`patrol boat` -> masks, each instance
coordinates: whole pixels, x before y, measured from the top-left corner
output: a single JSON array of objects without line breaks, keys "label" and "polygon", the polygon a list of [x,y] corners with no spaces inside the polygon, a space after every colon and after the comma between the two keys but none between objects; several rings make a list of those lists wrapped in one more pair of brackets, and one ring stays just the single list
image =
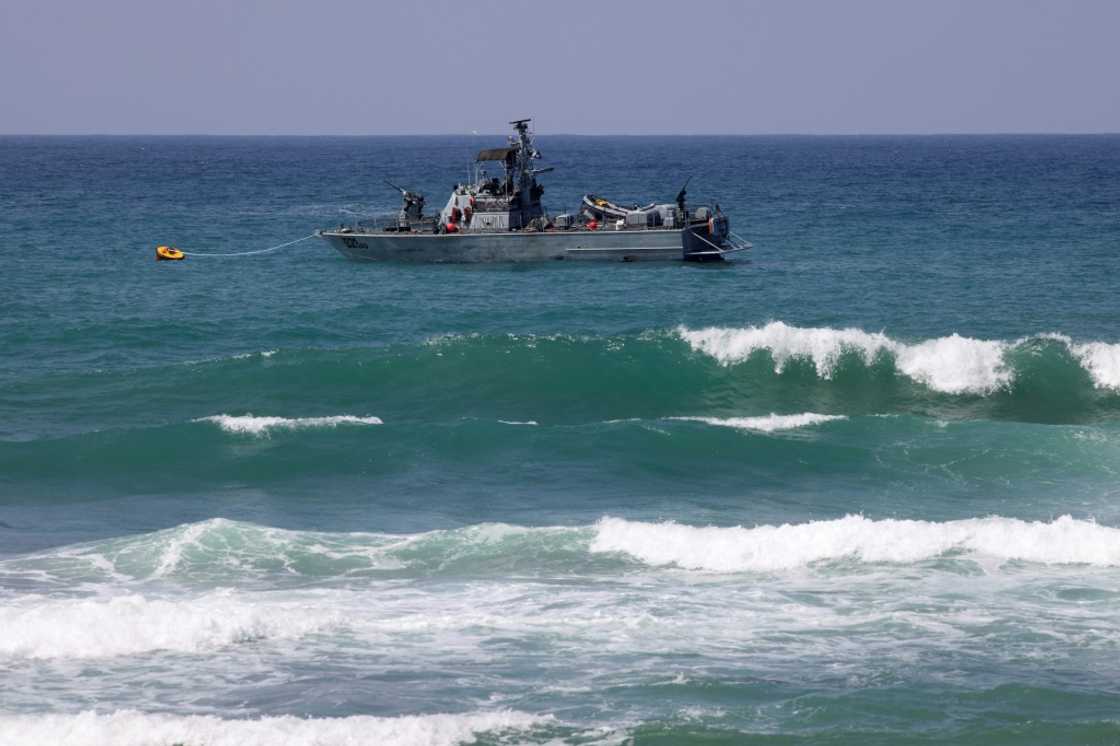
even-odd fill
[{"label": "patrol boat", "polygon": [[[544,189],[536,177],[553,169],[534,167],[541,157],[529,128],[530,118],[511,122],[515,132],[504,147],[481,150],[475,161],[473,183],[457,185],[439,214],[424,214],[425,196],[386,182],[402,194],[401,210],[388,218],[318,231],[318,235],[348,258],[361,261],[482,262],[565,260],[607,260],[620,261],[657,260],[720,261],[730,254],[751,248],[751,244],[731,232],[728,217],[716,206],[687,207],[687,181],[672,203],[625,207],[593,194],[585,194],[578,212],[550,215],[540,203]],[[500,163],[502,176],[488,176],[486,166]]]}]

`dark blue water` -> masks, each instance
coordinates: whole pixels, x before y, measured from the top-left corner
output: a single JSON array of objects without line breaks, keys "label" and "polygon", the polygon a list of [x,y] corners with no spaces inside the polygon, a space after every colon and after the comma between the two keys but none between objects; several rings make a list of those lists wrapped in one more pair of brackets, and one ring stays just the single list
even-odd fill
[{"label": "dark blue water", "polygon": [[144,744],[347,743],[1116,743],[1120,702],[1120,313],[1120,137],[538,137],[549,173],[544,201],[555,212],[573,209],[586,190],[622,201],[671,200],[687,177],[691,199],[718,202],[755,250],[725,266],[587,264],[431,266],[349,264],[316,238],[269,255],[154,262],[157,243],[214,254],[264,248],[397,205],[385,178],[441,200],[491,138],[0,138],[0,741],[4,743]]}]

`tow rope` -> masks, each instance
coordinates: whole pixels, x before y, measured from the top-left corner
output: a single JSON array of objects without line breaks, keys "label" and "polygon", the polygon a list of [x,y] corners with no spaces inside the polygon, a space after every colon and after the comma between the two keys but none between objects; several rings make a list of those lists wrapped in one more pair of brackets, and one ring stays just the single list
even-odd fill
[{"label": "tow rope", "polygon": [[157,247],[156,254],[157,259],[175,259],[187,256],[216,257],[229,257],[244,256],[268,253],[297,244],[318,236],[318,233],[313,233],[303,237],[267,248],[241,252],[219,253],[198,252],[175,249],[164,246]]}]

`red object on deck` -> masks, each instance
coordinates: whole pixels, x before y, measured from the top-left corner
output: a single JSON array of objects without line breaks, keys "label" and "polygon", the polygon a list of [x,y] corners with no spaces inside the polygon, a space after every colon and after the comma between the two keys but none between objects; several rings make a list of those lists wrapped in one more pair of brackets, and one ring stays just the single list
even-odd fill
[{"label": "red object on deck", "polygon": [[458,232],[459,228],[455,222],[448,222],[446,225],[446,231],[449,233],[453,233]]},{"label": "red object on deck", "polygon": [[592,219],[586,224],[587,230],[598,230],[598,220]]}]

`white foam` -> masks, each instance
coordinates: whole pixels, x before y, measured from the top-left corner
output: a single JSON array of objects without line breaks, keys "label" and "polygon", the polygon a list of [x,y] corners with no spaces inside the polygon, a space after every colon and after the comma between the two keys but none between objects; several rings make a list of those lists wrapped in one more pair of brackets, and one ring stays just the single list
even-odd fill
[{"label": "white foam", "polygon": [[199,538],[203,536],[211,527],[224,525],[223,519],[210,519],[212,520],[187,525],[182,530],[171,537],[166,548],[161,554],[158,564],[153,573],[153,577],[162,577],[175,570],[181,560],[184,549],[198,543]]},{"label": "white foam", "polygon": [[480,339],[482,335],[478,332],[466,333],[447,332],[432,335],[426,338],[423,343],[425,346],[436,347],[458,343],[464,340],[469,340]]},{"label": "white foam", "polygon": [[220,414],[197,419],[196,422],[206,421],[214,423],[227,432],[256,435],[266,435],[272,430],[278,429],[333,428],[342,425],[379,425],[384,423],[379,417],[345,415],[299,418],[288,418],[272,416],[255,416],[248,414],[239,416]]},{"label": "white foam", "polygon": [[847,419],[842,415],[826,415],[809,412],[799,414],[781,415],[773,413],[767,416],[723,418],[692,416],[672,417],[667,419],[675,420],[703,422],[710,425],[767,432],[796,429],[831,421]]},{"label": "white foam", "polygon": [[537,426],[540,424],[538,422],[533,420],[519,421],[503,420],[499,419],[498,423],[516,426]]},{"label": "white foam", "polygon": [[164,650],[190,653],[213,650],[229,645],[264,639],[289,639],[342,626],[342,618],[310,600],[292,602],[271,602],[223,591],[183,600],[150,599],[133,593],[109,598],[65,599],[31,596],[6,600],[0,611],[0,655],[30,658],[100,658]]},{"label": "white foam", "polygon": [[657,523],[635,522],[608,517],[598,521],[591,552],[622,552],[654,566],[674,565],[682,568],[720,572],[771,571],[793,568],[820,561],[850,558],[868,562],[913,562],[933,558],[954,550],[1002,559],[1051,564],[1084,564],[1120,567],[1120,530],[1064,516],[1050,522],[1030,522],[1000,516],[943,522],[904,520],[873,520],[851,514],[838,520],[752,527],[694,527],[671,522]]},{"label": "white foam", "polygon": [[257,719],[225,719],[212,716],[184,716],[120,710],[109,714],[88,711],[77,714],[11,715],[0,716],[0,744],[50,744],[61,746],[208,746],[346,746],[358,744],[392,744],[396,746],[451,746],[476,741],[481,734],[527,730],[552,718],[506,710],[457,714],[408,715],[396,717],[355,716],[336,718],[265,717]]},{"label": "white foam", "polygon": [[967,393],[989,393],[1009,383],[1012,377],[1012,370],[1004,364],[1004,353],[1008,346],[1005,342],[972,339],[954,335],[931,340],[910,346],[892,342],[892,348],[898,369],[905,375],[937,391],[954,394]]},{"label": "white foam", "polygon": [[1070,350],[1078,359],[1083,367],[1087,370],[1098,388],[1120,389],[1120,344],[1110,344],[1102,342],[1091,342],[1083,344],[1070,344]]},{"label": "white foam", "polygon": [[248,359],[258,355],[262,358],[268,358],[273,356],[279,350],[273,349],[269,350],[265,350],[257,352],[247,352],[233,355],[231,359]]},{"label": "white foam", "polygon": [[859,329],[799,328],[777,321],[761,327],[689,329],[678,327],[678,335],[695,350],[711,356],[726,365],[742,362],[757,351],[768,350],[773,359],[775,371],[780,373],[791,359],[810,359],[821,378],[830,379],[841,356],[846,353],[859,355],[866,364],[871,364],[877,356],[884,353],[893,355],[901,373],[936,390],[948,393],[988,393],[1011,381],[1011,370],[1004,365],[1003,356],[1008,343],[967,338],[956,334],[912,345],[895,341],[881,333],[869,333]]},{"label": "white foam", "polygon": [[684,327],[678,328],[678,334],[695,350],[703,352],[726,364],[742,362],[757,350],[769,350],[775,362],[775,370],[780,373],[788,361],[794,358],[810,358],[816,366],[818,374],[825,378],[830,377],[840,354],[846,350],[859,352],[869,363],[880,350],[891,348],[893,342],[881,333],[870,334],[859,329],[797,328],[776,320],[762,327],[728,328],[711,327],[699,330],[690,330]]},{"label": "white foam", "polygon": [[[1038,335],[1039,339],[1049,340],[1066,346],[1070,353],[1089,374],[1097,388],[1106,389],[1120,389],[1120,344],[1112,344],[1100,341],[1081,343],[1076,343],[1067,335],[1051,332]],[[1028,340],[1018,340],[1017,345]]]}]

